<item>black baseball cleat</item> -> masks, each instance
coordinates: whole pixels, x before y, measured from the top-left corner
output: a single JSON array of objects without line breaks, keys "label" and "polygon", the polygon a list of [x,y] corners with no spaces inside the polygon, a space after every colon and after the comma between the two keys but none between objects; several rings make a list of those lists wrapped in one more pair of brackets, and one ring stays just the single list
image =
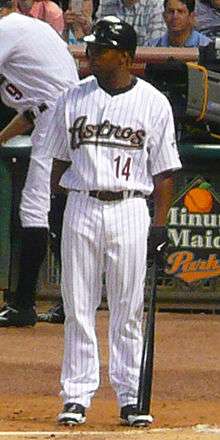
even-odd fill
[{"label": "black baseball cleat", "polygon": [[62,303],[59,303],[54,306],[50,308],[47,312],[38,314],[38,321],[41,322],[55,323],[59,324],[63,324],[65,319],[64,311]]},{"label": "black baseball cleat", "polygon": [[121,422],[124,425],[128,425],[134,427],[149,427],[153,421],[153,417],[151,415],[141,414],[138,413],[136,405],[127,405],[121,408],[120,416]]},{"label": "black baseball cleat", "polygon": [[64,405],[64,409],[63,410],[58,416],[58,421],[60,424],[72,426],[81,424],[85,423],[86,419],[85,412],[85,408],[83,405],[76,403],[68,403]]},{"label": "black baseball cleat", "polygon": [[0,309],[0,327],[8,327],[13,326],[18,327],[33,326],[36,324],[37,320],[37,315],[34,309],[33,308],[23,309],[18,309],[16,306],[7,304]]}]

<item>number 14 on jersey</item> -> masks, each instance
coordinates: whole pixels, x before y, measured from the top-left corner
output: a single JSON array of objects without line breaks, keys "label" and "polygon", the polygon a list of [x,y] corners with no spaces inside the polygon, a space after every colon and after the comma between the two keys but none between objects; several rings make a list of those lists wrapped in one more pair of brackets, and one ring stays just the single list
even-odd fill
[{"label": "number 14 on jersey", "polygon": [[114,159],[115,164],[115,168],[116,178],[120,178],[120,176],[124,176],[126,180],[128,180],[130,175],[131,165],[131,157],[129,157],[123,162],[122,158],[120,155]]}]

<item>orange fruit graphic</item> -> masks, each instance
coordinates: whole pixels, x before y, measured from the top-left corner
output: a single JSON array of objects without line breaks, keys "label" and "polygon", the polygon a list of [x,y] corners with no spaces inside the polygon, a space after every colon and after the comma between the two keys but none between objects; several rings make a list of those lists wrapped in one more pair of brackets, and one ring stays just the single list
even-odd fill
[{"label": "orange fruit graphic", "polygon": [[202,184],[198,187],[193,188],[187,192],[184,198],[184,204],[187,209],[190,213],[207,213],[211,211],[213,206],[213,195],[206,189],[204,184]]}]

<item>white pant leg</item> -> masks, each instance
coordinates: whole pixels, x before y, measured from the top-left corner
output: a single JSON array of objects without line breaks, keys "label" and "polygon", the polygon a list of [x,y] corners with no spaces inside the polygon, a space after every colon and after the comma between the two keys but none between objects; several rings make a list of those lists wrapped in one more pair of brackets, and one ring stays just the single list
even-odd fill
[{"label": "white pant leg", "polygon": [[103,262],[103,237],[101,205],[93,198],[72,192],[68,196],[67,204],[64,215],[62,242],[62,277],[61,284],[64,303],[65,319],[64,357],[61,378],[62,390],[61,394],[65,403],[72,402],[80,403],[86,407],[90,406],[90,401],[99,385],[99,363],[97,341],[95,331],[95,317],[97,308],[101,301]]},{"label": "white pant leg", "polygon": [[142,329],[142,323],[144,300],[144,284],[146,272],[147,244],[147,237],[150,220],[147,206],[145,200],[140,198],[136,198],[127,200],[115,205],[110,211],[106,213],[111,219],[108,230],[109,235],[106,245],[106,283],[110,315],[109,338],[110,362],[109,372],[110,374],[110,380],[116,392],[118,400],[120,406],[137,403],[138,382],[139,376],[143,340]]}]

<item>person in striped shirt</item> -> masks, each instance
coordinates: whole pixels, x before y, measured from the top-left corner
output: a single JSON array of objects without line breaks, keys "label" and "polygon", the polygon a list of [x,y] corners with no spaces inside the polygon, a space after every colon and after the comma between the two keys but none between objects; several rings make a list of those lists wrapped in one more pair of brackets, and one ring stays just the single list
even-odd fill
[{"label": "person in striped shirt", "polygon": [[195,10],[196,16],[196,26],[197,30],[214,40],[216,37],[220,38],[220,0],[196,0],[196,6]]},{"label": "person in striped shirt", "polygon": [[146,40],[160,37],[166,30],[166,25],[163,16],[163,0],[100,0],[98,10],[96,14],[96,18],[99,19],[105,16],[114,15],[123,20],[132,26],[133,26],[137,34],[137,46],[143,46]]}]

